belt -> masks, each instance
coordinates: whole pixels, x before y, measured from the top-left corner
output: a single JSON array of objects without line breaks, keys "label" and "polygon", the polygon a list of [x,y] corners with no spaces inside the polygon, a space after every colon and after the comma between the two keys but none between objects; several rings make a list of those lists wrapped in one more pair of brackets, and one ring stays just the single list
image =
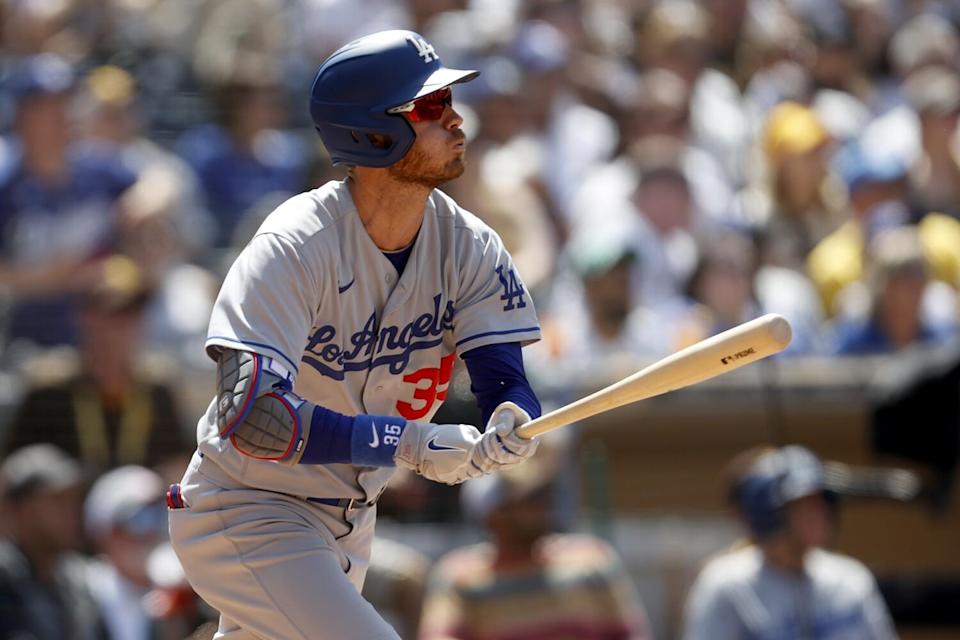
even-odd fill
[{"label": "belt", "polygon": [[[285,494],[297,498],[313,503],[342,508],[349,512],[356,508],[365,507],[370,507],[376,504],[385,487],[377,495],[367,502],[363,502],[362,499],[354,498],[327,498],[311,497],[299,495]],[[171,485],[168,495],[172,494],[173,498],[172,500],[168,498],[168,506],[171,508],[183,508],[184,504],[180,495],[180,485]],[[203,452],[198,452],[201,459],[205,458]]]},{"label": "belt", "polygon": [[347,498],[322,498],[306,497],[305,500],[309,502],[322,504],[342,508],[349,512],[355,508],[364,507],[369,507],[375,505],[379,496],[368,502],[363,502],[359,499]]},{"label": "belt", "polygon": [[[316,503],[342,508],[349,512],[356,508],[373,506],[377,501],[379,497],[379,493],[374,499],[368,502],[363,502],[358,499],[350,498],[325,498],[301,497],[306,501]],[[166,504],[169,509],[181,509],[186,506],[182,497],[181,486],[178,482],[170,485],[166,495]]]}]

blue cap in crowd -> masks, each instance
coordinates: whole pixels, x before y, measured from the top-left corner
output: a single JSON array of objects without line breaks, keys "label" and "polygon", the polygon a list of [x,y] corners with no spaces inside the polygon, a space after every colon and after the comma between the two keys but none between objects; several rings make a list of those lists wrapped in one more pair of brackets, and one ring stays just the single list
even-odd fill
[{"label": "blue cap in crowd", "polygon": [[64,93],[72,89],[76,81],[76,77],[70,65],[63,59],[53,54],[46,53],[29,57],[14,66],[4,83],[6,91],[17,101],[36,95],[47,95]]},{"label": "blue cap in crowd", "polygon": [[908,169],[904,160],[894,153],[887,153],[867,150],[864,145],[858,142],[853,142],[843,147],[837,154],[835,158],[835,165],[839,174],[849,189],[853,190],[865,184],[889,183],[898,181],[906,177]]}]

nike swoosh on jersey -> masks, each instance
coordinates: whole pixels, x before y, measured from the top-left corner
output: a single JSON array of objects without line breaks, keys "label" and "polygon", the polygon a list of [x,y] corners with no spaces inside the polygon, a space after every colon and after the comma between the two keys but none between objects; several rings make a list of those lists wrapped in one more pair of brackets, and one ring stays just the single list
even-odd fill
[{"label": "nike swoosh on jersey", "polygon": [[355,277],[349,282],[343,286],[338,286],[338,291],[341,295],[342,294],[348,290],[354,283],[355,281]]},{"label": "nike swoosh on jersey", "polygon": [[450,450],[457,451],[463,451],[462,448],[436,444],[437,436],[436,436],[428,441],[427,448],[434,451],[446,451]]},{"label": "nike swoosh on jersey", "polygon": [[371,442],[368,443],[371,448],[378,448],[380,443],[379,435],[375,423],[372,423],[371,426],[372,434],[373,438]]}]

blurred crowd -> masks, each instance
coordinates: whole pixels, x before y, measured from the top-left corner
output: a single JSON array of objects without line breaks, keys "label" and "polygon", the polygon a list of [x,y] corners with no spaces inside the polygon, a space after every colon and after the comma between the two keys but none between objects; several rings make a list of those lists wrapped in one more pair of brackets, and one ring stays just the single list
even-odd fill
[{"label": "blurred crowd", "polygon": [[[388,28],[411,28],[425,35],[450,67],[480,69],[480,78],[453,91],[469,139],[467,172],[444,189],[501,233],[538,308],[544,339],[525,352],[532,380],[556,380],[610,356],[652,360],[766,312],[783,313],[795,328],[787,357],[886,354],[956,341],[960,318],[960,3],[950,0],[28,0],[0,3],[0,368],[7,408],[0,417],[0,457],[19,451],[42,457],[54,495],[95,480],[139,493],[123,508],[86,490],[86,520],[18,532],[47,550],[71,547],[107,559],[93,578],[119,611],[147,594],[151,609],[113,618],[115,626],[180,616],[170,638],[210,614],[180,595],[177,576],[147,577],[148,558],[165,553],[154,512],[139,511],[178,478],[193,448],[194,408],[208,401],[208,389],[183,388],[189,372],[212,370],[202,351],[209,313],[225,270],[268,212],[287,197],[346,175],[331,164],[308,119],[307,96],[317,65],[351,38]],[[614,571],[605,571],[629,636],[643,637],[644,614]],[[67,594],[55,595],[32,583],[42,617],[66,597],[83,617],[97,608]],[[617,565],[601,544],[566,541],[576,557]],[[29,517],[38,527],[71,509],[55,499]],[[4,496],[13,496],[29,474],[13,469]],[[11,534],[22,518],[3,518],[0,534]],[[108,638],[140,638],[128,629],[111,629]],[[20,561],[0,548],[0,566]]]},{"label": "blurred crowd", "polygon": [[16,362],[33,346],[76,345],[80,339],[77,298],[103,280],[105,257],[120,253],[140,268],[150,298],[140,343],[191,359],[224,266],[279,200],[343,174],[331,165],[309,123],[305,98],[317,64],[343,41],[388,26],[413,28],[428,36],[448,65],[481,69],[481,79],[454,92],[470,138],[469,172],[447,187],[457,199],[501,231],[535,297],[546,331],[536,359],[552,366],[610,351],[659,356],[768,310],[785,314],[797,330],[792,353],[851,354],[886,352],[955,337],[960,266],[960,71],[960,36],[956,3],[914,0],[707,0],[365,1],[308,0],[63,2],[13,2],[3,10],[4,69],[0,105],[0,201],[3,219],[0,279],[9,302],[4,325],[5,361]]}]

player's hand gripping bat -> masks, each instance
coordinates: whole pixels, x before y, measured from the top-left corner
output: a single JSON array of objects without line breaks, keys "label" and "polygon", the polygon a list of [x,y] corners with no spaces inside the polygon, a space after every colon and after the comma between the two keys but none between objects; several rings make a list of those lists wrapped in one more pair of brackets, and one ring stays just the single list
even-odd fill
[{"label": "player's hand gripping bat", "polygon": [[767,314],[685,348],[607,387],[518,427],[517,433],[523,437],[530,438],[621,406],[695,384],[733,370],[781,351],[789,345],[792,335],[791,327],[785,318],[777,314]]}]

